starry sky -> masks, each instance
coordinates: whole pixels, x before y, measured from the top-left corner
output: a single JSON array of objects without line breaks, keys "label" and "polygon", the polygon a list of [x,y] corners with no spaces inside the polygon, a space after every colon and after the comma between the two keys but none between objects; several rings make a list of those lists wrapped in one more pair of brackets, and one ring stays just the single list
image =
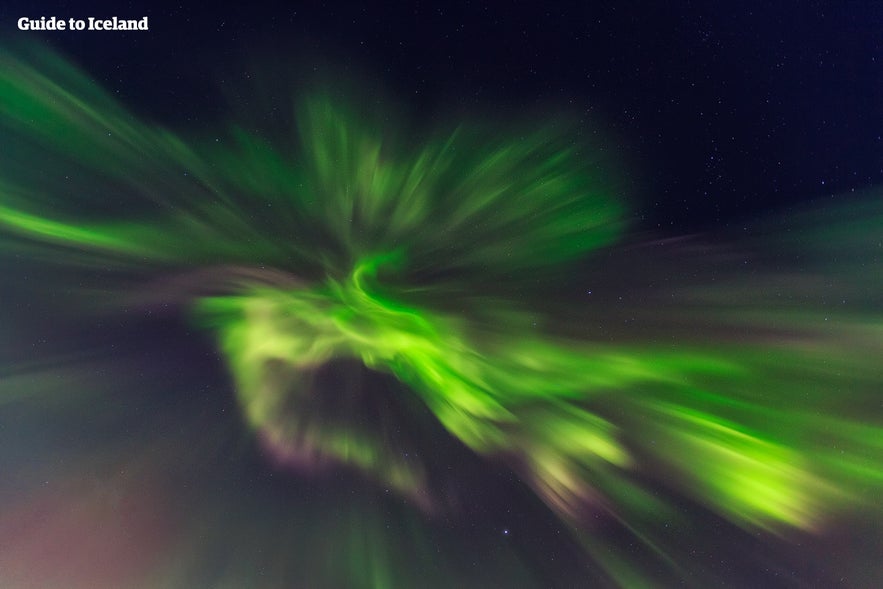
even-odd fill
[{"label": "starry sky", "polygon": [[[106,35],[47,32],[40,35],[89,68],[90,74],[128,103],[164,121],[209,122],[220,115],[216,87],[249,75],[243,48],[281,55],[301,64],[320,58],[337,66],[372,73],[415,106],[433,113],[472,108],[563,108],[609,125],[641,188],[642,211],[654,223],[686,229],[720,225],[774,207],[875,185],[881,178],[881,75],[879,27],[883,24],[879,2],[776,2],[723,8],[712,2],[685,2],[678,5],[636,8],[615,3],[517,3],[503,11],[478,3],[454,3],[445,7],[419,3],[373,8],[357,3],[305,3],[289,8],[261,2],[212,8],[127,6],[125,15],[150,16],[150,33],[113,36],[113,51],[109,53]],[[43,4],[41,15],[117,14],[115,5],[88,3],[76,6]],[[30,4],[10,2],[3,7],[4,27],[12,31],[16,17],[34,12]]]},{"label": "starry sky", "polygon": [[[257,2],[165,7],[135,3],[4,2],[0,9],[2,142],[13,147],[0,160],[0,473],[0,581],[13,589],[217,587],[369,589],[424,587],[871,587],[883,582],[876,546],[883,546],[880,372],[877,359],[883,351],[879,187],[883,181],[883,4],[877,1],[740,3],[686,1],[669,7],[610,2],[408,3],[371,6],[348,2]],[[387,188],[404,167],[445,187],[475,173],[474,196],[513,182],[540,204],[491,200],[519,231],[485,220],[465,230],[458,220],[479,214],[466,198],[425,204],[422,229],[380,196],[360,228],[380,242],[366,246],[309,196],[288,205],[273,190],[306,183],[340,207],[370,158],[323,143],[336,133],[356,147],[377,126],[391,146]],[[147,32],[22,32],[17,18],[150,17]],[[296,111],[317,154],[312,161],[283,137],[293,123],[278,112],[317,86],[333,88]],[[71,143],[43,143],[27,104],[41,103]],[[444,171],[424,163],[450,147],[442,133],[469,120]],[[285,392],[303,385],[316,394],[305,403]],[[37,79],[42,72],[71,94],[53,93]],[[199,202],[216,195],[235,195],[222,207]],[[55,57],[17,59],[37,47]],[[296,160],[291,178],[274,164]]]}]

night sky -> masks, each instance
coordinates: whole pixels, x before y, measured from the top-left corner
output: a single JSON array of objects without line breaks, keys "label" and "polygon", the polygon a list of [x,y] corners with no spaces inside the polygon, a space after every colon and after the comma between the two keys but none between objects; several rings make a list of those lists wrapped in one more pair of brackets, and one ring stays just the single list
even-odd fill
[{"label": "night sky", "polygon": [[298,3],[290,8],[256,1],[207,9],[191,7],[160,8],[132,5],[120,12],[113,3],[45,4],[36,13],[32,4],[9,2],[2,9],[5,32],[19,39],[14,22],[21,16],[147,15],[152,26],[148,34],[103,35],[64,33],[27,34],[47,40],[88,70],[91,76],[131,106],[163,122],[210,124],[224,113],[218,105],[218,86],[249,75],[246,67],[235,66],[256,50],[307,68],[311,59],[374,75],[415,108],[437,114],[465,108],[492,109],[501,107],[561,109],[594,119],[614,130],[618,140],[614,148],[624,152],[640,185],[641,212],[678,231],[722,224],[775,207],[873,186],[881,181],[883,95],[880,31],[883,13],[878,2],[781,2],[723,8],[712,2],[684,2],[675,6],[635,7],[613,3],[516,3],[504,9],[479,4],[368,6],[357,3]]},{"label": "night sky", "polygon": [[[415,3],[396,5],[250,2],[165,8],[127,3],[3,3],[0,7],[0,587],[11,589],[561,587],[875,587],[883,583],[883,401],[883,207],[883,2],[870,1],[740,3]],[[149,31],[20,32],[15,23],[24,16],[149,18]],[[431,195],[406,206],[405,185]]]}]

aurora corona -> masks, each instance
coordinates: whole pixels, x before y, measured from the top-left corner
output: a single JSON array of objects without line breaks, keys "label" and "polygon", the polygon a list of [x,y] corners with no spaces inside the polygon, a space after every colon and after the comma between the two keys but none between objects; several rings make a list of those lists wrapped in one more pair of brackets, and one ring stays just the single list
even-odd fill
[{"label": "aurora corona", "polygon": [[[684,558],[667,547],[662,525],[682,518],[675,500],[712,512],[736,528],[785,536],[791,532],[822,534],[832,520],[860,510],[876,510],[883,481],[883,423],[880,413],[854,414],[854,406],[879,406],[883,321],[879,296],[879,237],[883,208],[869,198],[846,207],[795,214],[788,234],[771,230],[731,246],[754,263],[750,275],[733,255],[687,241],[663,247],[632,230],[611,162],[597,160],[561,124],[514,130],[467,124],[412,140],[386,112],[349,103],[321,90],[296,101],[295,128],[259,133],[233,123],[218,141],[194,141],[140,121],[60,57],[38,51],[26,60],[8,52],[0,54],[0,131],[6,148],[0,158],[0,244],[3,256],[43,267],[90,270],[95,283],[70,285],[82,313],[101,318],[133,305],[172,301],[215,338],[231,374],[242,418],[272,458],[305,476],[320,467],[348,469],[397,494],[425,519],[457,507],[435,484],[444,475],[428,449],[406,459],[388,424],[365,422],[323,404],[326,396],[359,396],[358,389],[330,390],[321,370],[355,363],[395,380],[451,436],[481,460],[508,465],[561,520],[567,521],[584,550],[616,585],[643,586],[642,565],[603,545],[585,522],[603,513],[666,565],[678,571]],[[556,298],[578,272],[593,273],[593,292],[577,304]],[[355,586],[404,586],[390,579]],[[783,263],[767,252],[796,252]]]}]

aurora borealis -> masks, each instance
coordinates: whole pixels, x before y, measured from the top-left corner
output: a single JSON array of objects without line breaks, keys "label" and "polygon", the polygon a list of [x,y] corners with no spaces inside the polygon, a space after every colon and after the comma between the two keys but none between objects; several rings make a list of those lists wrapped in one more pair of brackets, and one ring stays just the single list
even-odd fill
[{"label": "aurora borealis", "polygon": [[[561,116],[416,124],[392,105],[345,94],[346,81],[324,79],[279,97],[286,113],[263,128],[230,114],[224,128],[178,130],[138,115],[60,55],[40,46],[0,52],[0,301],[0,408],[3,443],[0,527],[0,587],[30,587],[326,587],[330,588],[497,587],[802,586],[807,583],[873,586],[883,575],[870,547],[881,540],[883,477],[883,273],[880,188],[761,216],[721,235],[668,235],[639,228],[623,164]],[[816,557],[823,563],[789,584],[774,585],[773,572]],[[833,548],[848,528],[858,529],[866,548]]]}]

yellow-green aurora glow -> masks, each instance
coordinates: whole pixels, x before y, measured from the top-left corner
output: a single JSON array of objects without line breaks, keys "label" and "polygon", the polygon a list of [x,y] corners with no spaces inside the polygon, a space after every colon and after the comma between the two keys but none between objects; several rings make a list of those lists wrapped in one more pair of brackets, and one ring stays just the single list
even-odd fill
[{"label": "yellow-green aurora glow", "polygon": [[[684,506],[786,543],[789,534],[823,534],[838,518],[878,512],[883,482],[883,414],[880,410],[883,321],[879,194],[846,205],[793,213],[787,234],[770,222],[726,251],[676,243],[665,247],[628,229],[626,203],[600,162],[560,124],[515,131],[467,125],[411,141],[390,115],[357,108],[322,91],[293,104],[297,129],[265,135],[233,124],[219,140],[193,141],[140,121],[62,59],[37,50],[27,59],[0,53],[0,246],[5,257],[105,276],[99,286],[69,285],[83,311],[106,316],[137,300],[171,298],[216,339],[230,370],[243,420],[277,462],[304,474],[328,465],[361,473],[371,484],[402,497],[418,522],[455,508],[432,484],[444,458],[407,457],[379,423],[357,424],[315,409],[313,397],[327,394],[316,373],[333,361],[356,362],[395,379],[426,408],[445,431],[480,459],[507,465],[565,525],[608,584],[644,587],[655,570],[586,524],[600,513],[613,520],[676,576],[691,566],[662,529],[688,521]],[[366,545],[360,527],[384,528],[378,517],[355,501],[345,510],[353,523],[327,532],[349,567],[311,571],[335,587],[413,587],[420,577],[388,551],[423,550],[376,536]],[[168,564],[149,571],[131,586],[186,586],[188,576]],[[593,292],[579,303],[556,298],[577,272],[595,273]],[[507,554],[490,559],[513,574],[508,586],[540,584]],[[262,586],[230,571],[229,586]],[[452,586],[474,586],[451,564]],[[625,277],[648,271],[645,281]]]}]

